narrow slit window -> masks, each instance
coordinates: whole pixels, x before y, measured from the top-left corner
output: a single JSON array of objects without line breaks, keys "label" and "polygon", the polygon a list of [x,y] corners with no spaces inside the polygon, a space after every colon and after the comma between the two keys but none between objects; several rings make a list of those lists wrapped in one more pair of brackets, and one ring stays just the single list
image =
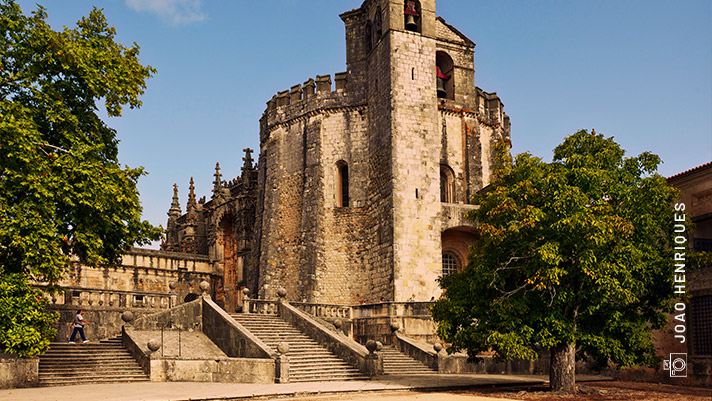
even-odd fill
[{"label": "narrow slit window", "polygon": [[349,207],[349,178],[348,165],[342,161],[337,164],[338,170],[338,183],[337,194],[338,198],[337,207]]}]

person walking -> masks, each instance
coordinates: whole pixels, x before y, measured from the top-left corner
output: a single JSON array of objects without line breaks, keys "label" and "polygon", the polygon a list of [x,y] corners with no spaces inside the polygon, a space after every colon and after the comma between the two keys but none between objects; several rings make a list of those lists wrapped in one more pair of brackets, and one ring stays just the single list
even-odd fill
[{"label": "person walking", "polygon": [[79,333],[82,339],[83,343],[90,342],[86,338],[84,332],[84,325],[89,325],[90,323],[83,318],[82,314],[82,310],[78,310],[71,324],[73,331],[69,340],[70,345],[75,343],[74,339],[77,333]]}]

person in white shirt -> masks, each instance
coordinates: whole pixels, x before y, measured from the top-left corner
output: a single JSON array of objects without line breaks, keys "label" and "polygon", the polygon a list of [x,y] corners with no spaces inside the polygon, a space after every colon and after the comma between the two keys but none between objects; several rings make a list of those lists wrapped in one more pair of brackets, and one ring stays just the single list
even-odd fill
[{"label": "person in white shirt", "polygon": [[79,333],[82,339],[83,343],[90,342],[86,338],[84,332],[84,325],[89,325],[90,323],[83,318],[82,314],[82,310],[78,310],[71,324],[73,331],[69,340],[69,344],[75,344],[74,340],[77,333]]}]

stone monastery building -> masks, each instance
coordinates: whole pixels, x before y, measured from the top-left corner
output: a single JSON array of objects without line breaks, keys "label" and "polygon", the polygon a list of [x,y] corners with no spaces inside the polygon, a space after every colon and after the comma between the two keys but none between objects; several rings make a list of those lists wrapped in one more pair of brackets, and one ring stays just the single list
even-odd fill
[{"label": "stone monastery building", "polygon": [[248,148],[240,176],[225,182],[217,164],[211,199],[196,201],[192,179],[185,215],[181,210],[176,187],[169,213],[167,236],[162,250],[206,255],[221,279],[214,286],[216,301],[230,311],[241,308],[242,289],[246,287],[260,298],[273,298],[278,287],[286,288],[288,300],[349,305],[384,301],[429,300],[440,293],[436,279],[444,273],[463,268],[469,246],[476,240],[472,224],[463,217],[473,207],[468,200],[489,182],[497,142],[510,146],[510,123],[498,96],[475,87],[474,42],[436,15],[435,0],[365,0],[360,8],[340,14],[346,30],[346,72],[317,76],[278,93],[269,100],[260,122],[259,162],[255,164]]}]

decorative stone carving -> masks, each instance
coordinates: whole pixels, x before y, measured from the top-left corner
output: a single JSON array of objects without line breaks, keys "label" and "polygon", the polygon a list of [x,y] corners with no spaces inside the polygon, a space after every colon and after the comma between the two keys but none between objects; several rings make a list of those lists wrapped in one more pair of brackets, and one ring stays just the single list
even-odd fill
[{"label": "decorative stone carving", "polygon": [[391,321],[390,328],[393,333],[394,333],[398,331],[401,327],[400,323],[396,321],[392,322]]},{"label": "decorative stone carving", "polygon": [[433,345],[433,347],[436,353],[439,353],[443,348],[443,347],[442,343],[438,342],[435,342]]},{"label": "decorative stone carving", "polygon": [[121,316],[121,319],[127,324],[134,320],[134,313],[131,311],[124,311]]},{"label": "decorative stone carving", "polygon": [[369,352],[369,353],[374,354],[378,349],[378,342],[374,340],[371,339],[366,342],[366,347]]},{"label": "decorative stone carving", "polygon": [[147,346],[150,351],[152,352],[156,352],[161,347],[161,343],[158,339],[154,338],[152,338],[147,342]]},{"label": "decorative stone carving", "polygon": [[210,283],[204,280],[205,281],[201,281],[199,285],[200,288],[203,292],[207,292],[210,288]]},{"label": "decorative stone carving", "polygon": [[289,352],[289,345],[287,342],[281,341],[277,346],[277,350],[280,354],[285,355]]},{"label": "decorative stone carving", "polygon": [[281,298],[285,298],[287,294],[287,292],[285,288],[281,287],[277,290],[277,295]]}]

